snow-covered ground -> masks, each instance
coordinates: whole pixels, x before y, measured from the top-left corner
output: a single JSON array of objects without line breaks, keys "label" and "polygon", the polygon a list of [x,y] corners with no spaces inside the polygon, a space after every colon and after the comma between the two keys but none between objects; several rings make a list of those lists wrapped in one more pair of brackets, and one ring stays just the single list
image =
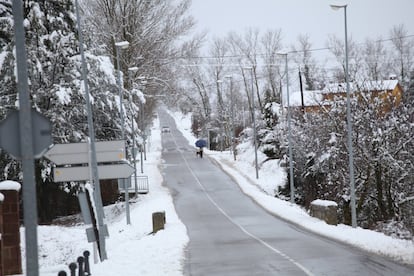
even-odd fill
[{"label": "snow-covered ground", "polygon": [[[92,275],[106,276],[123,275],[182,275],[182,265],[185,247],[189,241],[184,224],[179,219],[175,211],[169,191],[162,184],[162,176],[160,171],[161,159],[161,138],[158,121],[156,120],[152,129],[145,162],[143,175],[147,175],[149,179],[149,193],[145,195],[140,195],[137,200],[131,200],[130,211],[131,225],[126,224],[125,206],[123,202],[110,206],[105,207],[105,219],[109,232],[109,237],[106,241],[106,248],[108,259],[103,262],[93,263],[94,250],[92,244],[87,242],[84,225],[78,225],[69,227],[57,226],[38,226],[39,262],[40,276],[56,276],[60,270],[65,270],[69,274],[68,264],[75,261],[86,250],[91,251],[91,269]],[[152,234],[152,213],[165,210],[166,216],[165,230]],[[21,244],[24,252],[24,228],[21,228]],[[23,251],[23,266],[25,266],[24,255]]]},{"label": "snow-covered ground", "polygon": [[[162,185],[161,164],[161,139],[159,122],[156,120],[152,129],[147,156],[144,168],[144,175],[148,175],[150,184],[150,192],[146,195],[141,195],[131,206],[131,224],[127,226],[123,203],[105,207],[105,221],[108,226],[110,236],[106,241],[107,261],[95,263],[91,259],[91,270],[93,275],[182,275],[182,265],[188,238],[185,227],[176,214],[169,191]],[[241,145],[238,149],[237,162],[233,161],[233,155],[229,152],[221,152],[205,151],[206,156],[215,160],[220,164],[222,168],[234,177],[243,191],[270,212],[305,228],[352,245],[356,246],[368,251],[385,255],[405,263],[414,264],[414,245],[412,241],[396,239],[373,231],[350,227],[345,225],[331,226],[320,220],[310,217],[305,210],[297,206],[269,195],[276,187],[283,184],[286,178],[286,172],[279,167],[276,162],[267,162],[259,170],[259,180],[255,178],[254,156],[252,147],[248,145]],[[84,224],[70,227],[54,226],[38,226],[38,235],[40,276],[56,276],[59,270],[65,269],[68,273],[67,264],[74,261],[85,250],[93,251],[92,243],[87,243]],[[191,146],[197,140],[190,133],[190,117],[175,113],[171,113],[176,119],[178,127],[188,140]],[[166,223],[165,228],[154,235],[149,234],[152,230],[152,212],[166,211]],[[21,232],[24,265],[24,227]],[[258,153],[259,164],[265,157]]]}]

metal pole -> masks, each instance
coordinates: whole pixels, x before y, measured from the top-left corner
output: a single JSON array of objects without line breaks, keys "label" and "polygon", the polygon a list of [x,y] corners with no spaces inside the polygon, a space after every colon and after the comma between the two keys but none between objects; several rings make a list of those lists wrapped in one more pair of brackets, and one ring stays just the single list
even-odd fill
[{"label": "metal pole", "polygon": [[231,136],[232,142],[232,146],[234,161],[236,161],[236,156],[235,139],[236,139],[235,134],[234,115],[234,104],[233,91],[233,87],[232,76],[229,76],[230,82],[230,87],[231,113],[232,134]]},{"label": "metal pole", "polygon": [[116,46],[116,50],[117,68],[117,75],[118,85],[119,95],[120,101],[119,99],[120,109],[121,128],[121,139],[124,140],[125,140],[124,122],[123,107],[123,91],[121,83],[120,71],[119,54],[119,46]]},{"label": "metal pole", "polygon": [[295,203],[295,197],[294,199],[295,191],[294,183],[293,166],[293,159],[292,150],[291,119],[291,109],[290,104],[289,87],[288,66],[288,55],[286,52],[285,56],[285,60],[286,80],[287,102],[288,106],[288,137],[289,157],[290,178],[291,202],[291,203]]},{"label": "metal pole", "polygon": [[[135,196],[136,198],[138,194],[137,179],[137,175],[136,160],[135,141],[135,137],[134,122],[135,118],[134,113],[132,107],[133,98],[132,100],[132,94],[131,92],[130,98],[131,113],[132,119],[132,150],[134,166],[134,184]],[[131,70],[129,70],[129,78],[131,81],[131,90],[132,92],[133,86],[132,78],[131,71]]]},{"label": "metal pole", "polygon": [[23,25],[23,10],[22,1],[16,0],[12,2],[12,7],[14,19],[16,51],[16,60],[18,80],[17,85],[19,96],[19,127],[21,135],[20,138],[20,147],[22,155],[23,187],[24,218],[26,251],[26,272],[28,276],[39,276],[38,256],[37,227],[37,212],[36,189],[33,144],[32,124],[31,109],[29,93],[25,43],[25,33]]},{"label": "metal pole", "polygon": [[346,69],[345,76],[346,80],[347,98],[347,112],[348,138],[349,160],[350,186],[351,192],[351,205],[352,227],[355,228],[357,227],[356,212],[355,186],[354,177],[353,155],[352,132],[352,120],[351,116],[350,93],[349,77],[348,64],[348,53],[347,30],[347,7],[345,4],[344,8],[345,28],[345,45],[346,65]]},{"label": "metal pole", "polygon": [[258,169],[257,149],[257,140],[256,142],[257,137],[256,128],[255,115],[254,98],[253,71],[253,66],[251,69],[251,85],[252,109],[252,115],[253,123],[254,141],[255,160],[256,178],[257,179],[259,178]]},{"label": "metal pole", "polygon": [[[119,95],[120,101],[119,99],[120,108],[121,128],[121,139],[125,141],[124,119],[123,108],[123,90],[121,82],[120,71],[121,71],[120,67],[119,58],[119,46],[116,46],[117,67],[117,72],[118,72],[117,76],[118,82]],[[127,185],[127,180],[125,179],[120,179],[120,180],[123,185],[124,189],[125,205],[126,215],[126,219],[128,226],[130,223],[129,200],[129,193]]]},{"label": "metal pole", "polygon": [[79,46],[82,63],[82,77],[84,84],[86,104],[87,110],[88,134],[90,138],[90,144],[89,142],[91,157],[90,155],[90,160],[92,172],[92,177],[94,192],[94,198],[95,200],[98,223],[99,240],[100,257],[101,261],[107,259],[107,255],[105,247],[105,227],[103,221],[103,207],[101,195],[100,184],[98,174],[96,153],[95,142],[95,136],[93,124],[93,113],[92,113],[89,95],[89,90],[87,78],[86,68],[87,68],[85,59],[84,55],[83,42],[83,35],[82,35],[78,1],[76,0],[76,12],[78,29],[79,41]]},{"label": "metal pole", "polygon": [[[140,157],[141,173],[143,173],[143,154],[144,138],[142,134],[141,136],[142,140],[142,144],[140,146]],[[140,105],[141,119],[141,134],[143,131],[144,121],[143,116],[144,114],[143,109],[143,105],[142,101]]]}]

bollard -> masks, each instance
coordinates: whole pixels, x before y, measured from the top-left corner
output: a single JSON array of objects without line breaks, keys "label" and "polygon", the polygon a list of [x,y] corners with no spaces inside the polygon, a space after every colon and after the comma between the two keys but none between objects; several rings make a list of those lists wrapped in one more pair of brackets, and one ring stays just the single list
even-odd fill
[{"label": "bollard", "polygon": [[164,229],[164,226],[166,222],[165,216],[165,212],[156,212],[152,214],[153,226],[153,230],[152,234],[154,234],[158,231]]},{"label": "bollard", "polygon": [[[83,257],[81,256],[80,255],[77,259],[78,266],[75,262],[69,264],[70,274],[72,276],[76,276],[76,269],[78,268],[78,274],[77,276],[89,276],[91,275],[90,271],[89,258],[90,254],[87,250],[83,252]],[[67,276],[67,273],[64,271],[60,271],[57,276]]]},{"label": "bollard", "polygon": [[83,266],[84,260],[84,259],[81,255],[80,258],[79,256],[77,260],[78,264],[78,276],[84,276]]},{"label": "bollard", "polygon": [[72,276],[76,276],[76,270],[77,266],[76,263],[70,263],[69,266],[70,271],[71,275]]},{"label": "bollard", "polygon": [[85,276],[89,276],[91,275],[90,270],[89,260],[90,252],[86,250],[86,251],[83,252],[84,260],[84,265],[85,263],[84,268]]}]

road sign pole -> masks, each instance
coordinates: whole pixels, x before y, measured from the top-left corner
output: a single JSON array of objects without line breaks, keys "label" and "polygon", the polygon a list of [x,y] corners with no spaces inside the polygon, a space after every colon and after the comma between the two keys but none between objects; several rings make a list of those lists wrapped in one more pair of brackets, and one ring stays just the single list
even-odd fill
[{"label": "road sign pole", "polygon": [[25,44],[25,33],[23,25],[23,8],[21,0],[13,0],[12,7],[14,19],[16,53],[17,75],[18,79],[17,84],[17,88],[19,95],[20,117],[19,115],[20,139],[22,158],[23,180],[23,191],[24,218],[26,249],[26,272],[28,276],[35,276],[39,275],[38,258],[37,229],[37,206],[35,180],[35,171],[34,162],[32,124],[30,100],[29,96],[27,66]]}]

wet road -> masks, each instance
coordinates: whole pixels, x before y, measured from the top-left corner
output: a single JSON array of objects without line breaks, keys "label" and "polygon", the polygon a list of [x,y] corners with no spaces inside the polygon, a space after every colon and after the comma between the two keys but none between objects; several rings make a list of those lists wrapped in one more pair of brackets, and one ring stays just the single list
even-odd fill
[{"label": "wet road", "polygon": [[161,126],[170,126],[171,132],[162,134],[163,151],[162,155],[165,184],[172,192],[177,213],[187,228],[190,241],[187,251],[184,275],[232,275],[236,276],[249,275],[387,275],[414,275],[414,268],[398,264],[384,258],[364,252],[352,247],[318,236],[286,222],[268,213],[243,193],[232,179],[209,160],[206,154],[202,160],[196,156],[195,150],[175,127],[174,120],[166,113],[160,110],[159,117]]}]

